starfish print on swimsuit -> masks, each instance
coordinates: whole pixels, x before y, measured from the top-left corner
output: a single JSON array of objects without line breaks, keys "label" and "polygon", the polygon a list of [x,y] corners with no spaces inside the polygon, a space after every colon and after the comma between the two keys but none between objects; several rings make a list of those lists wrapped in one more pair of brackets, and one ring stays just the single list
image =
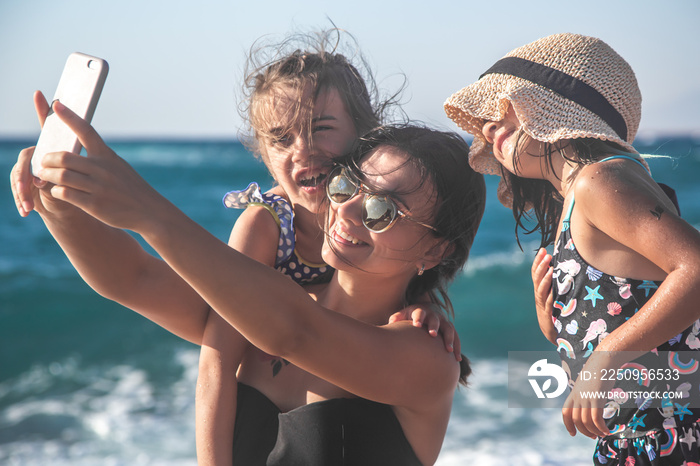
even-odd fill
[{"label": "starfish print on swimsuit", "polygon": [[627,425],[627,427],[633,430],[637,430],[638,427],[645,427],[644,420],[644,418],[648,416],[646,414],[640,417],[639,417],[635,414]]},{"label": "starfish print on swimsuit", "polygon": [[688,403],[684,405],[680,405],[679,403],[675,403],[677,409],[674,412],[675,415],[678,415],[680,420],[682,421],[684,416],[687,415],[692,415],[693,413],[688,408],[688,407],[690,403]]},{"label": "starfish print on swimsuit", "polygon": [[585,286],[586,290],[587,290],[588,294],[585,298],[584,296],[584,301],[588,300],[592,301],[592,305],[594,308],[596,304],[598,299],[603,299],[603,296],[599,293],[600,285],[593,289],[587,286]]},{"label": "starfish print on swimsuit", "polygon": [[648,297],[651,290],[655,290],[659,287],[652,281],[645,280],[636,288],[641,289],[645,290],[645,297]]},{"label": "starfish print on swimsuit", "polygon": [[687,431],[684,427],[683,429],[684,434],[682,438],[681,436],[680,442],[682,443],[686,443],[688,447],[688,449],[692,450],[693,446],[696,442],[697,439],[694,437],[692,428],[689,428]]}]

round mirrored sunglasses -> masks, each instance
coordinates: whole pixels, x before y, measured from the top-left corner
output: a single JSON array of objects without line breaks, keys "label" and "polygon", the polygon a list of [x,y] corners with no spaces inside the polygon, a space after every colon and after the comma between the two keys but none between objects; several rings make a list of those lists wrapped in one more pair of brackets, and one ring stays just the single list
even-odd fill
[{"label": "round mirrored sunglasses", "polygon": [[376,233],[381,233],[390,229],[396,222],[397,218],[404,218],[436,232],[437,230],[432,226],[414,219],[399,209],[394,201],[390,197],[371,192],[354,175],[349,168],[339,165],[330,172],[326,185],[326,192],[330,201],[336,204],[341,204],[351,199],[360,192],[364,193],[362,204],[362,222],[367,229]]}]

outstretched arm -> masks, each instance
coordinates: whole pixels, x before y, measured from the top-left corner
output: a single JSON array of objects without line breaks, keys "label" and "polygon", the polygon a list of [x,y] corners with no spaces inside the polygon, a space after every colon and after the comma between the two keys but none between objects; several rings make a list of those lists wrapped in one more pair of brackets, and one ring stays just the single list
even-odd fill
[{"label": "outstretched arm", "polygon": [[308,371],[360,396],[393,405],[410,407],[427,412],[441,402],[443,409],[451,400],[459,370],[455,359],[441,348],[441,344],[410,325],[395,324],[383,327],[375,327],[321,307],[300,287],[277,272],[233,250],[212,236],[154,190],[127,164],[108,148],[92,128],[60,104],[54,111],[76,132],[88,154],[87,158],[69,154],[49,154],[39,175],[57,184],[50,190],[55,197],[75,205],[111,225],[137,232],[221,315],[250,341],[265,352],[281,356]]},{"label": "outstretched arm", "polygon": [[[147,253],[131,235],[124,231],[108,226],[77,208],[52,196],[51,185],[34,178],[29,170],[33,147],[22,151],[11,173],[11,185],[18,211],[22,216],[26,216],[33,210],[37,211],[53,236],[83,279],[100,294],[140,313],[175,334],[196,344],[200,344],[206,320],[206,303],[164,262]],[[49,108],[43,95],[37,92],[34,98],[37,112],[42,125]]]}]

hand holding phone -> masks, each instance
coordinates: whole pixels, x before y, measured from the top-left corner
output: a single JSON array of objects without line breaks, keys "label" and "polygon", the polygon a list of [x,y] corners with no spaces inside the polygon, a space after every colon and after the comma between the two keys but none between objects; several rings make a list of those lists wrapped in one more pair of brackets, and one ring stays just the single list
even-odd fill
[{"label": "hand holding phone", "polygon": [[[108,73],[108,65],[105,60],[76,52],[68,57],[55,94],[52,103],[58,100],[90,124]],[[51,110],[45,121],[34,152],[31,163],[32,173],[36,175],[41,167],[41,160],[46,153],[63,151],[79,153],[82,147],[77,137],[68,126],[63,123]]]}]

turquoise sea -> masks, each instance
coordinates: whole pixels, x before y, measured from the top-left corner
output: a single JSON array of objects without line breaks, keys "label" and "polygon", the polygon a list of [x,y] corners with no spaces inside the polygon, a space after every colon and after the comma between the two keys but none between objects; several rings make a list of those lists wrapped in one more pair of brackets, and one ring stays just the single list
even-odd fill
[{"label": "turquoise sea", "polygon": [[[19,150],[34,143],[27,141],[0,141],[0,170],[5,181],[0,185],[0,465],[195,465],[194,401],[198,348],[177,338],[129,310],[98,296],[81,280],[35,214],[24,220],[17,214],[7,180]],[[472,360],[474,371],[470,387],[456,393],[452,418],[438,465],[589,465],[594,442],[582,436],[568,437],[557,409],[507,408],[507,351],[553,350],[537,328],[529,270],[538,238],[524,237],[524,253],[515,245],[513,216],[495,198],[496,178],[487,176],[488,199],[486,212],[467,268],[450,289],[464,352]],[[225,241],[238,213],[224,208],[220,199],[227,190],[244,188],[253,179],[268,187],[272,183],[263,166],[235,141],[111,141],[111,145],[163,194],[215,235]],[[639,141],[639,152],[673,156],[649,161],[656,179],[676,189],[684,218],[698,228],[700,221],[700,141],[678,137]]]}]

